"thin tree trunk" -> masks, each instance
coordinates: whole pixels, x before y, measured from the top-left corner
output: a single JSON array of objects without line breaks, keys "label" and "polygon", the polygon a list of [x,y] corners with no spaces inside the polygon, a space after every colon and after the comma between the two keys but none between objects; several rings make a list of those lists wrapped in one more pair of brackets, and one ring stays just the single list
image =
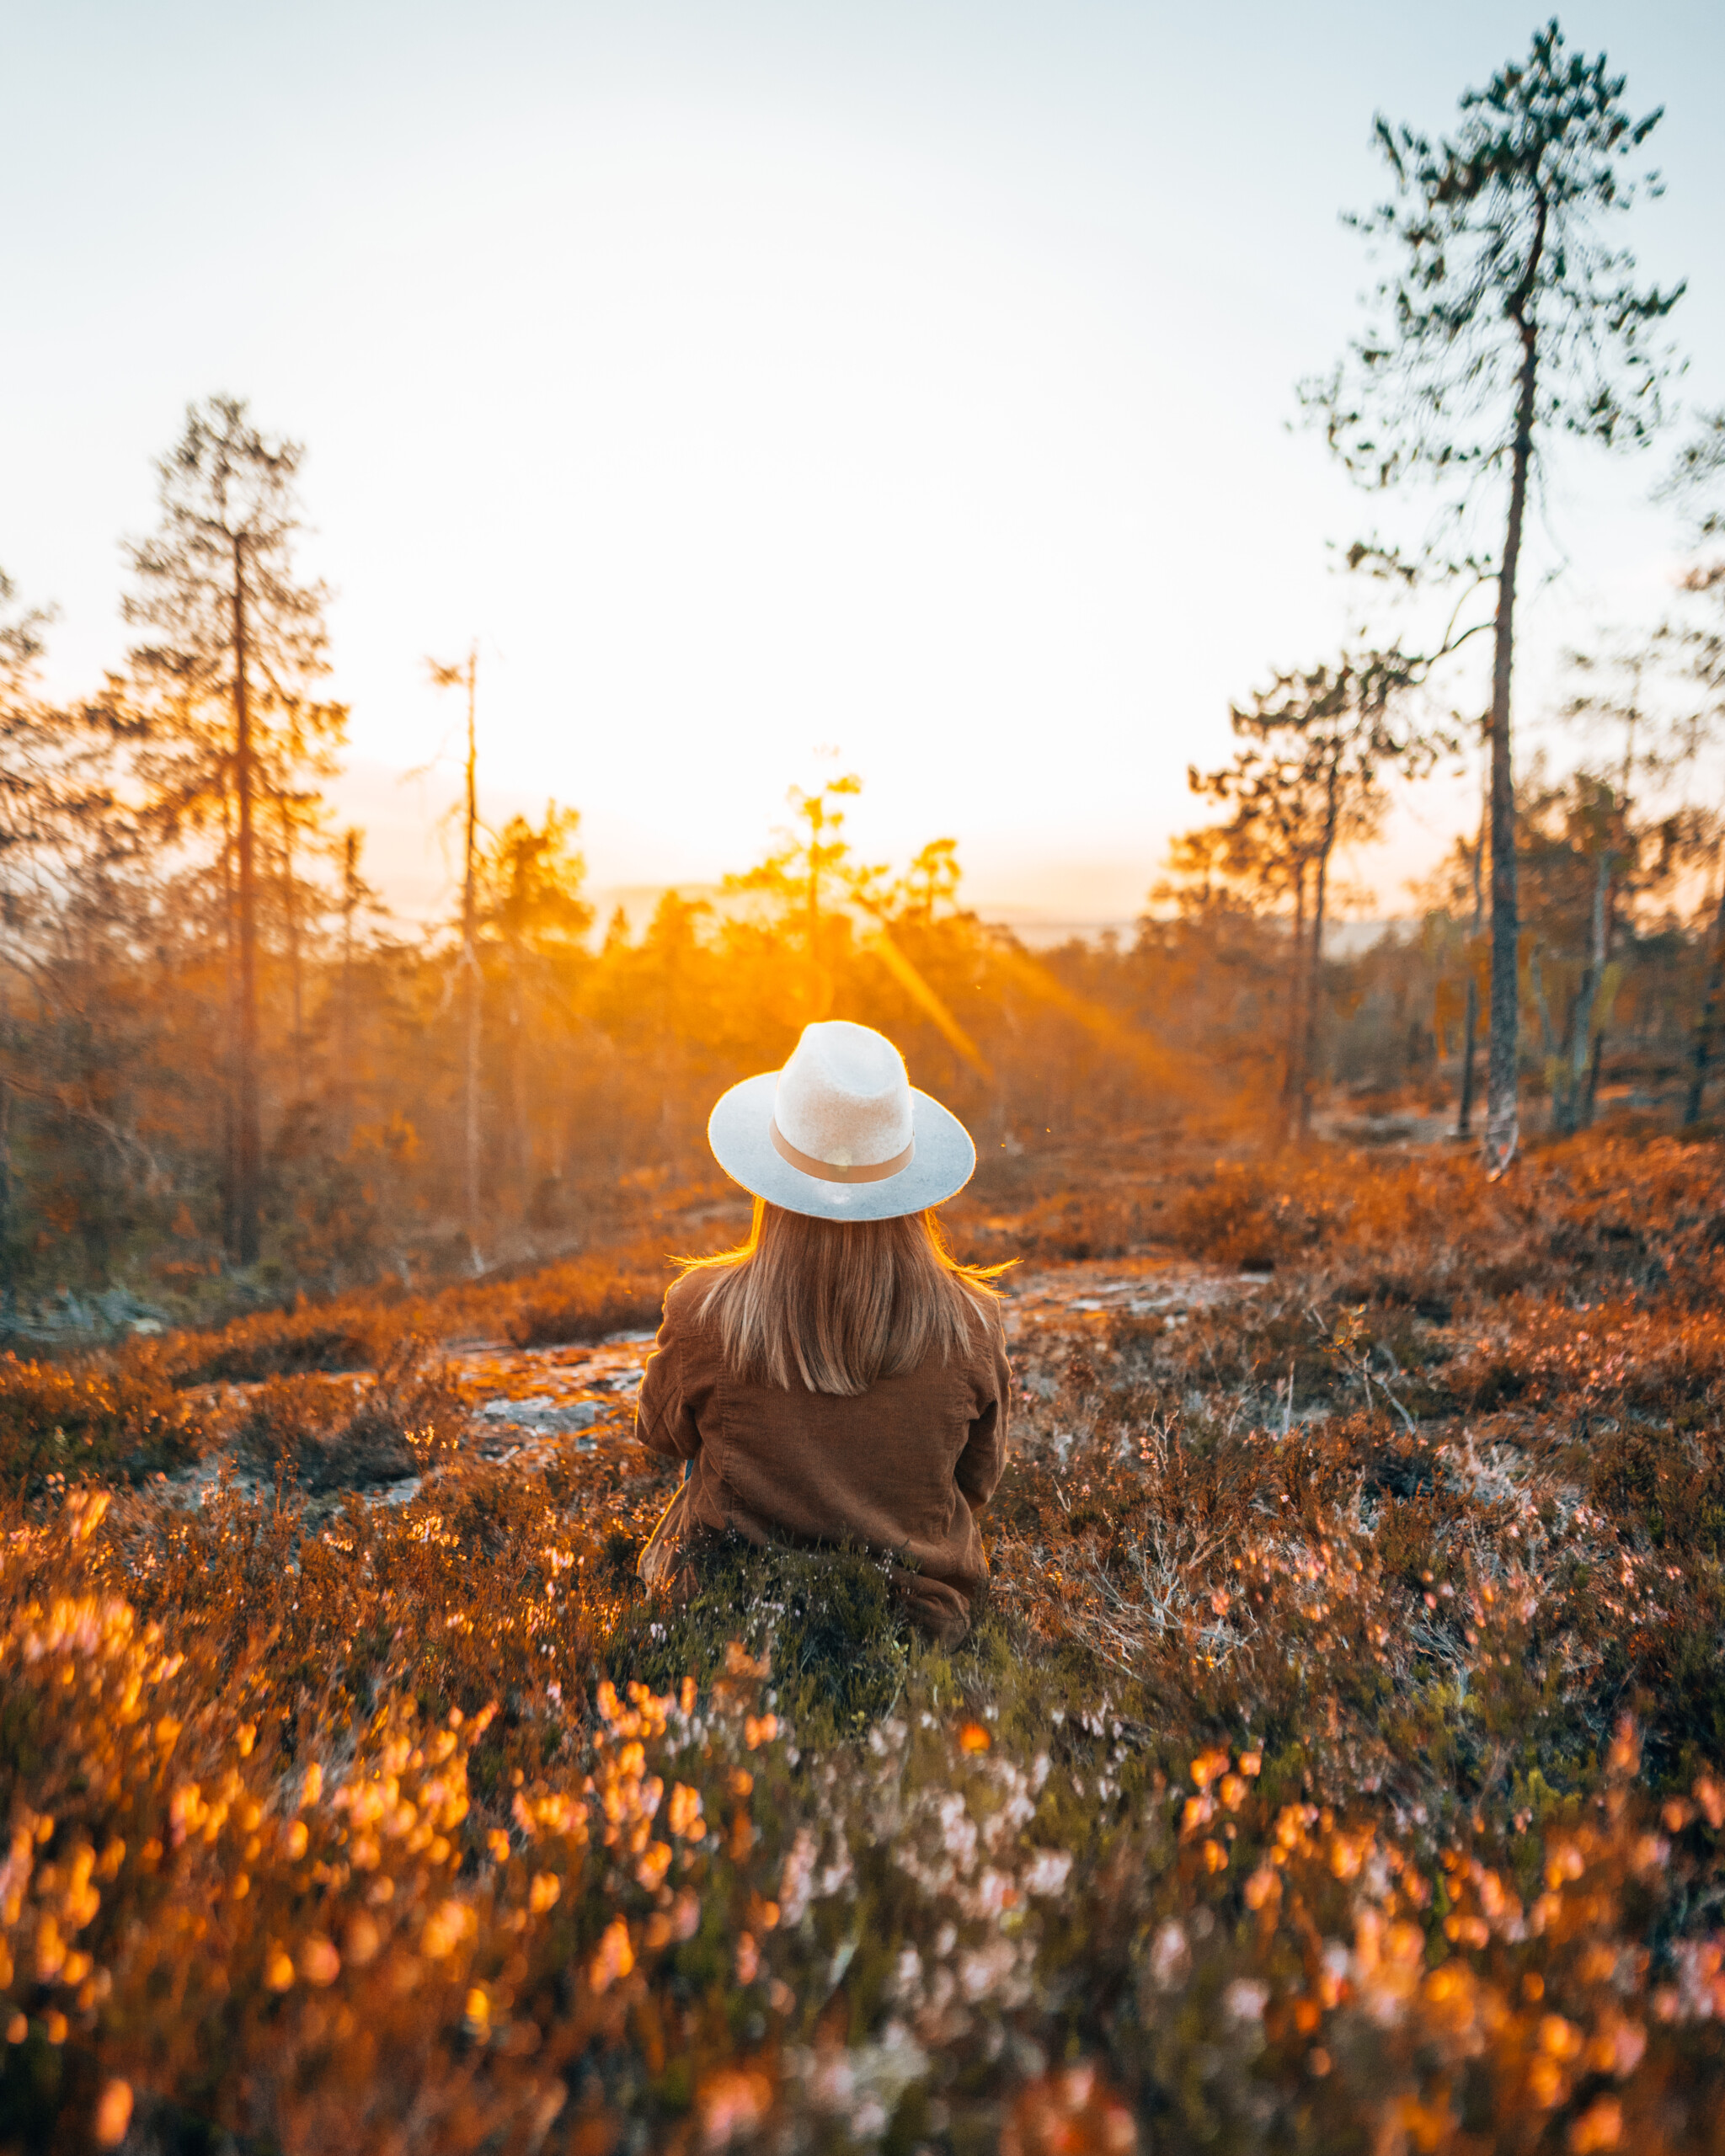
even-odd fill
[{"label": "thin tree trunk", "polygon": [[243,537],[235,533],[232,611],[235,674],[233,695],[236,737],[236,789],[238,800],[238,995],[236,1103],[235,1256],[242,1267],[256,1262],[259,1247],[260,1127],[257,979],[257,935],[254,811],[255,784],[248,675],[247,621]]},{"label": "thin tree trunk", "polygon": [[1327,908],[1327,864],[1335,842],[1339,808],[1339,749],[1332,754],[1329,770],[1327,818],[1316,858],[1306,971],[1304,1047],[1302,1059],[1299,1130],[1302,1140],[1309,1135],[1311,1120],[1313,1081],[1316,1059],[1318,1005],[1322,943]]},{"label": "thin tree trunk", "polygon": [[1478,985],[1475,973],[1470,969],[1466,979],[1463,1053],[1456,1136],[1465,1140],[1470,1137],[1475,1096],[1478,1011]]},{"label": "thin tree trunk", "polygon": [[1306,863],[1303,858],[1297,864],[1295,883],[1295,909],[1291,958],[1289,1021],[1283,1091],[1283,1134],[1284,1141],[1294,1136],[1299,1127],[1300,1102],[1303,1096],[1302,1048],[1305,1038],[1303,998],[1306,934]]},{"label": "thin tree trunk", "polygon": [[1582,1100],[1580,1126],[1583,1129],[1590,1128],[1595,1118],[1597,1094],[1602,1064],[1605,1025],[1602,1022],[1594,1034],[1592,1053],[1589,1063]]},{"label": "thin tree trunk", "polygon": [[291,1048],[295,1100],[299,1101],[305,1097],[304,1058],[303,989],[298,896],[294,866],[294,830],[291,807],[285,793],[277,797],[282,827],[285,919],[289,956],[292,1036]]},{"label": "thin tree trunk", "polygon": [[1304,1031],[1298,1129],[1302,1139],[1309,1135],[1312,1117],[1312,1099],[1316,1059],[1319,997],[1322,943],[1326,915],[1327,867],[1330,848],[1327,844],[1316,862],[1311,924],[1309,931],[1305,996]]},{"label": "thin tree trunk", "polygon": [[1562,1129],[1563,1111],[1561,1091],[1563,1060],[1559,1053],[1543,978],[1541,947],[1536,940],[1529,953],[1528,968],[1529,983],[1539,1024],[1544,1065],[1551,1081],[1551,1102],[1552,1123]]},{"label": "thin tree trunk", "polygon": [[1535,284],[1546,236],[1549,205],[1541,196],[1526,269],[1509,310],[1522,336],[1524,357],[1519,371],[1513,443],[1511,488],[1498,591],[1491,723],[1492,958],[1487,1121],[1483,1150],[1487,1171],[1494,1177],[1506,1171],[1519,1145],[1519,912],[1515,846],[1516,823],[1511,754],[1511,689],[1514,650],[1514,612],[1535,411],[1538,352],[1537,332],[1525,313]]},{"label": "thin tree trunk", "polygon": [[1589,962],[1580,985],[1572,1017],[1569,1052],[1567,1129],[1584,1129],[1591,1120],[1591,1088],[1588,1078],[1589,1059],[1595,1044],[1593,1031],[1593,1015],[1605,971],[1606,955],[1606,901],[1611,857],[1602,851],[1596,858]]},{"label": "thin tree trunk", "polygon": [[482,986],[476,947],[477,797],[476,694],[477,646],[471,648],[467,675],[467,724],[462,920],[462,960],[464,991],[463,1107],[463,1203],[465,1230],[474,1272],[481,1270],[478,1235],[480,1158],[479,1080]]},{"label": "thin tree trunk", "polygon": [[1519,1144],[1519,911],[1515,850],[1515,812],[1511,756],[1511,692],[1515,584],[1525,509],[1535,385],[1533,347],[1530,346],[1523,371],[1503,559],[1499,580],[1491,734],[1491,987],[1487,1118],[1483,1151],[1489,1172],[1501,1175],[1514,1160]]},{"label": "thin tree trunk", "polygon": [[1483,920],[1483,863],[1488,830],[1489,794],[1482,798],[1480,825],[1471,861],[1473,910],[1469,940],[1463,1058],[1456,1136],[1464,1140],[1470,1137],[1475,1098],[1479,1006],[1478,986],[1473,947],[1477,942]]},{"label": "thin tree trunk", "polygon": [[517,1211],[525,1216],[531,1201],[531,1148],[528,1130],[525,1063],[527,1029],[524,1021],[521,980],[524,961],[520,937],[512,934],[510,942],[510,1162]]},{"label": "thin tree trunk", "polygon": [[225,786],[222,802],[223,830],[221,867],[222,948],[222,1013],[221,1074],[222,1131],[222,1241],[230,1257],[238,1251],[238,928],[234,867],[235,848],[232,800]]},{"label": "thin tree trunk", "polygon": [[339,1076],[338,1091],[340,1145],[344,1154],[352,1142],[355,1042],[354,1035],[353,958],[354,920],[358,901],[358,863],[360,833],[350,828],[344,836],[342,915],[343,919],[339,1026]]},{"label": "thin tree trunk", "polygon": [[1725,1001],[1725,878],[1722,881],[1712,947],[1706,975],[1704,990],[1694,1038],[1690,1078],[1684,1118],[1685,1128],[1700,1121],[1722,1003]]}]

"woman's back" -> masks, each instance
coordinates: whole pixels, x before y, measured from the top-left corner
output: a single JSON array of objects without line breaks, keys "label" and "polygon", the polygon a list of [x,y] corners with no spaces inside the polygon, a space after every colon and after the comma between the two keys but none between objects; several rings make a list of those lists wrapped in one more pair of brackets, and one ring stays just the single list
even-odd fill
[{"label": "woman's back", "polygon": [[867,1390],[852,1396],[812,1391],[794,1377],[788,1387],[740,1376],[728,1369],[719,1325],[701,1305],[712,1283],[697,1272],[676,1283],[642,1388],[638,1431],[650,1449],[694,1463],[665,1531],[685,1546],[730,1532],[754,1543],[858,1543],[892,1556],[912,1612],[938,1637],[962,1637],[987,1569],[973,1512],[991,1497],[1004,1465],[1011,1390],[1004,1337],[997,1313],[976,1310],[968,1353],[944,1355],[937,1348],[902,1374],[879,1377]]}]

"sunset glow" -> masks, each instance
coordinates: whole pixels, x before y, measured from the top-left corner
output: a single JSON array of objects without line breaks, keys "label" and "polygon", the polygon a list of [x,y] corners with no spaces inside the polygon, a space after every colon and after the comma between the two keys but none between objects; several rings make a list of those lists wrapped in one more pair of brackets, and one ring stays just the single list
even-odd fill
[{"label": "sunset glow", "polygon": [[1164,0],[16,1],[3,21],[0,382],[0,2156],[1725,2156],[1725,8],[1691,0],[1526,20],[1495,0],[1178,8]]},{"label": "sunset glow", "polygon": [[[975,896],[1078,920],[1133,915],[1188,812],[1185,766],[1221,753],[1229,698],[1331,642],[1354,609],[1324,553],[1361,515],[1311,437],[1287,434],[1295,376],[1326,365],[1361,267],[1336,214],[1378,186],[1366,140],[1375,105],[1440,120],[1456,80],[1500,40],[1502,12],[1476,4],[1413,34],[1356,8],[1220,19],[1089,3],[1058,12],[883,7],[818,16],[744,2],[719,9],[505,7],[477,40],[452,8],[303,8],[285,50],[262,16],[83,5],[28,11],[8,49],[14,80],[33,83],[0,148],[16,218],[12,289],[35,325],[0,348],[7,405],[29,420],[0,436],[0,563],[62,610],[51,679],[70,690],[119,658],[114,541],[149,524],[149,462],[190,394],[229,387],[312,450],[304,480],[317,566],[334,584],[334,691],[352,705],[355,794],[380,864],[410,911],[428,911],[447,880],[402,772],[436,755],[448,717],[424,691],[420,655],[480,637],[486,664],[484,787],[494,809],[577,804],[596,883],[711,881],[750,858],[817,744],[836,743],[869,782],[857,827],[875,851],[902,857],[934,835],[958,836]],[[1562,593],[1533,601],[1525,670],[1530,724],[1558,646],[1594,615],[1642,616],[1661,605],[1673,536],[1642,502],[1651,472],[1578,461],[1560,477],[1552,533],[1574,564]],[[1695,395],[1714,394],[1725,307],[1703,237],[1724,182],[1710,124],[1673,92],[1661,157],[1672,184],[1638,244],[1690,272]],[[1398,821],[1397,852],[1362,871],[1391,912],[1467,802],[1471,781]],[[1634,79],[1673,80],[1673,43],[1717,32],[1669,16],[1608,24]],[[1206,115],[1244,45],[1220,163]],[[1296,106],[1307,120],[1292,158],[1278,115]],[[158,120],[190,99],[198,125]]]}]

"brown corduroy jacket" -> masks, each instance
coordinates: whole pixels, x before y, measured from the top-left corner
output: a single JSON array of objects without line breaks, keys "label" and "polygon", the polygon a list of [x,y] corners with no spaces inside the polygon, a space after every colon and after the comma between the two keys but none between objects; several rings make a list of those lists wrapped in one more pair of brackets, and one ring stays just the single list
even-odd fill
[{"label": "brown corduroy jacket", "polygon": [[693,1307],[705,1283],[698,1277],[674,1283],[640,1390],[636,1434],[652,1452],[694,1463],[653,1540],[656,1550],[686,1548],[730,1531],[754,1544],[862,1544],[889,1557],[913,1617],[948,1645],[964,1637],[988,1569],[975,1515],[993,1493],[1005,1465],[1011,1380],[999,1316],[975,1327],[971,1351],[943,1364],[937,1356],[906,1375],[882,1380],[861,1396],[843,1397],[742,1382],[725,1370],[718,1330]]}]

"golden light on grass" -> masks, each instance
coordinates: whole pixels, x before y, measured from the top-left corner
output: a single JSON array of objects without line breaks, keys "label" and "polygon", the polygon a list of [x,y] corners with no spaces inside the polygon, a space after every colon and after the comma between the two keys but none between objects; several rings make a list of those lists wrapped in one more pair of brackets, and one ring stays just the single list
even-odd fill
[{"label": "golden light on grass", "polygon": [[[579,1453],[531,1473],[459,1460],[424,1511],[354,1503],[307,1533],[307,1513],[228,1491],[189,1513],[153,1491],[126,1494],[88,1534],[53,1495],[0,1514],[0,1705],[43,1731],[0,1861],[0,1952],[13,1960],[0,2033],[37,2049],[61,2015],[90,2068],[177,2104],[165,1972],[242,2000],[221,2095],[291,2079],[323,2146],[362,2101],[526,2135],[587,2047],[661,2041],[696,2135],[754,2104],[808,2138],[882,2139],[905,2091],[1022,2149],[1103,2148],[1156,2099],[1141,2057],[1076,2009],[1092,2081],[1071,2082],[1038,1986],[1074,1964],[1072,1916],[1153,1995],[1177,2075],[1200,2041],[1228,2063],[1215,2080],[1311,2108],[1313,2145],[1343,2146],[1359,2116],[1446,2118],[1434,2080],[1477,2084],[1482,2131],[1581,2152],[1626,2144],[1658,2105],[1717,2106],[1725,1951],[1706,1907],[1725,1799],[1717,1762],[1648,1784],[1689,1709],[1653,1671],[1645,1719],[1589,1761],[1597,1679],[1712,1623],[1715,1437],[1694,1411],[1725,1396],[1725,1331],[1709,1298],[1714,1185],[1691,1194],[1688,1292],[1572,1308],[1562,1272],[1658,1166],[1645,1150],[1616,1158],[1600,1199],[1553,1189],[1532,1159],[1525,1219],[1441,1166],[1391,1163],[1319,1195],[1290,1169],[1281,1194],[1248,1181],[1204,1232],[1279,1235],[1290,1273],[1308,1235],[1333,1281],[1391,1273],[1412,1210],[1502,1257],[1513,1235],[1529,1283],[1452,1328],[1354,1294],[1423,1425],[1413,1438],[1322,1352],[1334,1315],[1314,1272],[1165,1326],[1160,1310],[1060,1327],[1021,1350],[1020,1491],[995,1517],[988,1662],[889,1641],[878,1707],[821,1724],[826,1698],[881,1642],[848,1630],[810,1675],[782,1577],[749,1569],[689,1620],[626,1597],[614,1569],[665,1502],[655,1470]],[[1487,1712],[1573,1749],[1577,1806],[1455,1780],[1450,1679],[1429,1673],[1436,1636]],[[1573,1412],[1599,1408],[1589,1446],[1479,1505],[1465,1479],[1495,1427],[1473,1396],[1514,1349],[1516,1428],[1567,1431]],[[863,1939],[890,1994],[838,2044],[794,2063],[796,2020],[850,1939]],[[1227,1372],[1284,1369],[1295,1351],[1322,1422],[1226,1430]],[[1435,1489],[1361,1521],[1360,1474],[1405,1468]],[[1200,1390],[1206,1444],[1151,1441],[1144,1422]],[[0,1413],[57,1413],[64,1395],[0,1373]],[[312,1318],[291,1312],[244,1332],[245,1353],[284,1354]],[[1395,1798],[1380,1786],[1384,1698],[1402,1716]],[[328,1686],[292,1743],[282,1713],[311,1669]],[[1365,1670],[1363,1698],[1310,1696],[1312,1668]],[[600,2122],[616,2142],[657,2099],[625,2095]],[[1665,1539],[1652,1548],[1634,1525],[1653,1481]],[[1216,1645],[1190,1681],[1183,1626]],[[725,2012],[685,2016],[692,1977]],[[1101,1817],[1115,1819],[1113,1870],[1098,1860]],[[1653,1924],[1671,1941],[1665,1964],[1641,1954]],[[259,1659],[235,1668],[236,1614]],[[314,1748],[323,1774],[296,1820]],[[1038,2050],[988,2047],[1022,2028]]]},{"label": "golden light on grass", "polygon": [[589,1969],[589,1981],[595,1993],[602,1993],[633,1971],[636,1959],[627,1923],[621,1918],[617,1918],[606,1928]]},{"label": "golden light on grass", "polygon": [[133,2091],[125,2080],[116,2079],[109,2080],[102,2089],[93,2119],[93,2133],[98,2147],[115,2148],[126,2138],[134,2107]]}]

